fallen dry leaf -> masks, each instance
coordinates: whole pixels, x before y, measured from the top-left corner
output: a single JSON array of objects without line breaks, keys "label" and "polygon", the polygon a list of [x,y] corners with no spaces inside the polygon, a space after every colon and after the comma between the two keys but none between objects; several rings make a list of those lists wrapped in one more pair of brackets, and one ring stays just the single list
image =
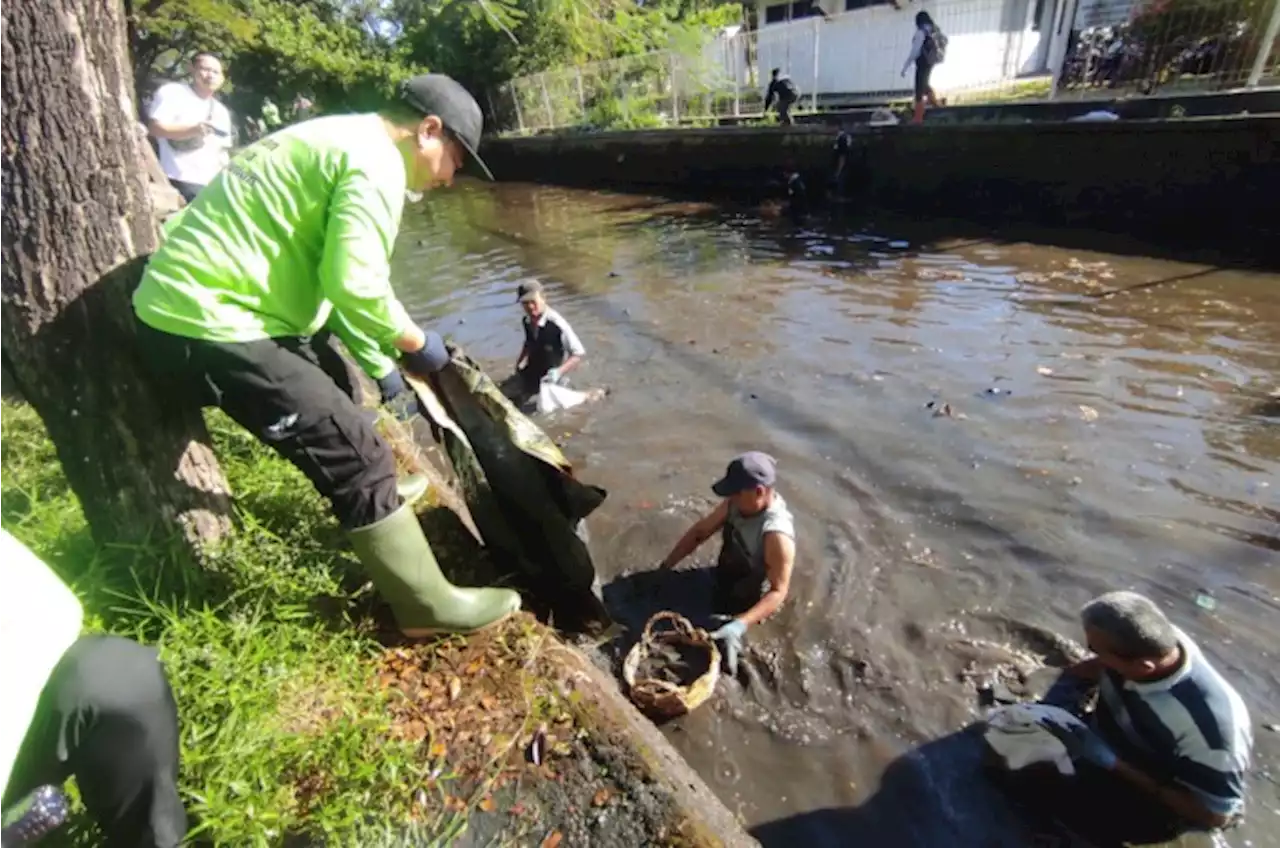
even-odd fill
[{"label": "fallen dry leaf", "polygon": [[490,695],[485,695],[480,698],[480,704],[481,708],[487,711],[492,711],[497,705],[497,699]]},{"label": "fallen dry leaf", "polygon": [[490,796],[485,796],[479,803],[479,809],[486,812],[490,812],[494,810],[496,805],[492,797]]},{"label": "fallen dry leaf", "polygon": [[457,677],[453,677],[449,683],[449,699],[451,702],[457,700],[461,692],[462,685],[461,680]]},{"label": "fallen dry leaf", "polygon": [[607,788],[602,788],[595,793],[592,802],[595,807],[601,807],[608,803],[611,796],[611,791]]},{"label": "fallen dry leaf", "polygon": [[1098,410],[1086,405],[1079,405],[1079,409],[1082,419],[1087,422],[1092,422],[1097,420],[1099,416]]},{"label": "fallen dry leaf", "polygon": [[429,753],[432,758],[444,758],[447,754],[447,747],[443,741],[436,741],[430,746]]},{"label": "fallen dry leaf", "polygon": [[557,848],[560,844],[563,838],[561,832],[558,830],[554,830],[541,842],[541,848]]},{"label": "fallen dry leaf", "polygon": [[1054,373],[1053,369],[1046,366],[1038,366],[1036,369],[1037,373],[1044,376],[1049,376]]},{"label": "fallen dry leaf", "polygon": [[462,799],[452,795],[446,795],[444,802],[444,806],[447,811],[454,812],[463,812],[466,808],[466,802]]}]

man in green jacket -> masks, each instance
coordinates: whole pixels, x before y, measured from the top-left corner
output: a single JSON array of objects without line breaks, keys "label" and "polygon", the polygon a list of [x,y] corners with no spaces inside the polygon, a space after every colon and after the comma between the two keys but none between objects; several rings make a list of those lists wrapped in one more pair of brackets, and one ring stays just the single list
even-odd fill
[{"label": "man in green jacket", "polygon": [[405,81],[395,104],[380,114],[325,116],[286,128],[249,146],[185,209],[151,259],[133,299],[143,357],[174,392],[185,391],[192,401],[219,407],[303,471],[328,500],[406,636],[473,631],[494,624],[519,608],[519,595],[504,588],[455,588],[442,574],[414,513],[397,493],[395,460],[346,387],[345,370],[327,342],[328,328],[346,338],[359,365],[389,394],[399,390],[395,356],[406,370],[421,377],[444,368],[450,359],[440,335],[420,329],[391,290],[388,268],[406,194],[448,185],[469,156],[488,175],[477,153],[483,124],[479,107],[462,86],[444,75],[426,74]]},{"label": "man in green jacket", "polygon": [[85,809],[99,824],[108,846],[123,848],[173,848],[183,842],[188,825],[177,787],[179,748],[177,712],[172,692],[155,650],[119,636],[81,635],[82,609],[77,597],[46,564],[6,531],[0,530],[0,558],[5,568],[5,590],[0,596],[0,654],[5,691],[0,723],[0,785],[6,814],[39,786],[60,786],[74,774]]}]

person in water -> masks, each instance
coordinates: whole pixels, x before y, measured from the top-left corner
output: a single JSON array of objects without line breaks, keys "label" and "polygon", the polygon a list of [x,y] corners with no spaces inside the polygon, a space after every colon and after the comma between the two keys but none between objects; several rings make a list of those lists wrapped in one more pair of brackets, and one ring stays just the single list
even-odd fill
[{"label": "person in water", "polygon": [[723,477],[712,486],[712,491],[724,500],[713,510],[694,524],[678,541],[660,565],[665,569],[672,569],[718,532],[722,542],[716,569],[715,609],[720,613],[721,626],[710,635],[724,645],[729,674],[736,674],[738,657],[746,630],[778,612],[787,597],[795,556],[795,534],[793,518],[782,495],[776,491],[776,460],[768,454],[752,451],[733,458]]},{"label": "person in water", "polygon": [[803,178],[794,160],[789,158],[784,165],[784,184],[787,197],[787,212],[794,221],[802,221],[808,213],[809,209],[808,190]]},{"label": "person in water", "polygon": [[528,280],[517,286],[517,297],[525,314],[522,320],[524,342],[516,364],[516,372],[519,376],[522,390],[529,396],[537,393],[542,382],[546,381],[564,386],[567,374],[578,366],[585,354],[585,348],[576,333],[560,313],[547,304],[542,284],[536,280]]},{"label": "person in water", "polygon": [[1046,722],[1043,726],[1061,740],[1077,766],[1077,776],[1066,780],[1053,773],[1054,787],[1036,786],[1018,778],[1024,792],[1034,792],[1033,806],[1049,803],[1068,817],[1076,810],[1090,821],[1068,822],[1085,836],[1096,826],[1126,841],[1167,841],[1186,831],[1218,829],[1240,821],[1245,806],[1245,778],[1250,762],[1252,739],[1250,717],[1242,698],[1211,664],[1187,634],[1174,626],[1152,600],[1133,592],[1119,591],[1100,596],[1082,607],[1081,618],[1087,643],[1094,656],[1068,668],[1065,677],[1098,691],[1097,706],[1087,726],[1071,730]]},{"label": "person in water", "polygon": [[832,173],[829,185],[832,195],[838,199],[844,197],[849,168],[849,162],[852,149],[852,137],[850,133],[842,129],[838,134],[832,148]]},{"label": "person in water", "polygon": [[383,397],[401,391],[398,366],[420,377],[446,368],[451,357],[440,335],[420,328],[397,298],[390,281],[390,261],[406,196],[449,185],[468,159],[488,175],[477,153],[484,120],[477,102],[459,83],[441,74],[424,74],[402,82],[397,98],[378,113],[327,116],[292,125],[247,147],[179,215],[150,261],[132,298],[142,359],[169,392],[193,405],[216,406],[300,469],[328,502],[406,637],[480,630],[519,610],[520,596],[506,587],[458,588],[442,574],[415,512],[397,486],[395,456],[345,385],[345,366],[321,338],[326,327],[338,333],[362,368],[382,385]]}]

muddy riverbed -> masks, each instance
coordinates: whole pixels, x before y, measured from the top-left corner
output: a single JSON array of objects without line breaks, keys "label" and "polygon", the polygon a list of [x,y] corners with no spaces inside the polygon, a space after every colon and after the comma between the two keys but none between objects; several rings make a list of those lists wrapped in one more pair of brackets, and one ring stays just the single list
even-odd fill
[{"label": "muddy riverbed", "polygon": [[[1226,837],[1231,846],[1280,845],[1280,733],[1266,729],[1280,714],[1280,276],[962,236],[893,219],[817,220],[800,227],[756,211],[518,185],[460,188],[408,209],[395,265],[397,289],[415,315],[453,337],[501,378],[514,363],[521,343],[515,281],[536,274],[589,349],[575,385],[613,389],[607,399],[546,424],[587,479],[611,492],[590,526],[607,601],[624,620],[639,621],[657,605],[698,604],[704,585],[697,571],[643,578],[712,499],[709,486],[732,455],[747,449],[766,449],[779,459],[780,488],[797,518],[798,560],[790,600],[781,615],[752,632],[742,681],[725,681],[711,706],[663,728],[693,766],[766,845],[1028,845],[1026,828],[977,775],[977,747],[959,731],[980,715],[975,687],[1045,655],[1061,637],[1079,639],[1075,611],[1089,597],[1114,588],[1133,588],[1157,599],[1239,688],[1253,714],[1257,744],[1248,823]],[[715,542],[695,559],[709,565]]]}]

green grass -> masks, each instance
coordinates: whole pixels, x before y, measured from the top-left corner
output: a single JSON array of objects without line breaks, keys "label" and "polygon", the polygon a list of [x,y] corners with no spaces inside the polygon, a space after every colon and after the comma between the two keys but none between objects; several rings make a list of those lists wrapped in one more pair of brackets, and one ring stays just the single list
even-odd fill
[{"label": "green grass", "polygon": [[[219,845],[279,845],[288,834],[304,834],[331,845],[383,845],[382,835],[410,825],[419,833],[444,834],[460,824],[421,790],[430,766],[419,745],[393,737],[383,688],[375,684],[376,658],[382,650],[359,615],[367,588],[354,589],[356,565],[322,499],[299,473],[218,413],[209,417],[218,455],[237,499],[237,528],[205,572],[181,567],[162,549],[100,549],[95,545],[38,416],[28,406],[4,402],[2,412],[0,517],[5,528],[53,567],[74,589],[85,606],[87,629],[123,634],[158,646],[179,704],[181,732],[181,786],[189,814],[201,837]],[[89,824],[79,819],[69,831],[71,843],[98,844]]]}]

